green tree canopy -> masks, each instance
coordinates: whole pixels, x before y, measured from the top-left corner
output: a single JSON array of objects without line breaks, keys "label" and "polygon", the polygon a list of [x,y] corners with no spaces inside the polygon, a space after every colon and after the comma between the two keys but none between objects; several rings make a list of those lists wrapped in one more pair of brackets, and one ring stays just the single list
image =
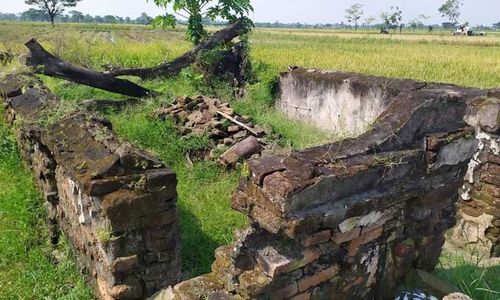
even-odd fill
[{"label": "green tree canopy", "polygon": [[397,6],[391,6],[391,10],[387,12],[383,12],[381,15],[382,21],[383,19],[385,24],[388,28],[392,28],[395,31],[402,23],[403,18],[402,15],[402,10]]},{"label": "green tree canopy", "polygon": [[84,18],[84,17],[83,13],[74,10],[69,12],[70,16],[70,21],[75,23],[79,23],[83,22]]},{"label": "green tree canopy", "polygon": [[30,8],[30,9],[22,13],[21,14],[20,19],[24,21],[41,22],[48,21],[49,17],[46,11],[32,8]]},{"label": "green tree canopy", "polygon": [[376,17],[374,16],[370,16],[366,18],[365,17],[364,24],[368,27],[369,27],[376,21]]},{"label": "green tree canopy", "polygon": [[439,12],[441,13],[442,17],[447,17],[450,21],[451,23],[456,24],[461,14],[460,9],[463,4],[463,0],[446,0],[444,4],[439,8]]},{"label": "green tree canopy", "polygon": [[167,14],[155,18],[153,24],[164,28],[169,27],[175,27],[177,21],[177,17],[181,17],[187,19],[188,23],[188,28],[187,35],[189,40],[195,44],[199,44],[207,34],[202,22],[204,18],[215,20],[218,18],[228,21],[232,23],[241,18],[246,19],[248,26],[252,26],[253,23],[245,16],[254,10],[250,0],[218,0],[214,1],[210,0],[152,0],[156,5],[165,9]]},{"label": "green tree canopy", "polygon": [[66,7],[75,7],[81,0],[24,0],[27,5],[37,6],[41,10],[45,11],[48,15],[53,26],[55,17],[63,12]]},{"label": "green tree canopy", "polygon": [[358,27],[358,23],[364,13],[362,9],[363,5],[363,4],[358,3],[354,3],[351,7],[345,10],[346,14],[346,19],[349,23],[353,23],[355,28],[355,32],[356,32]]},{"label": "green tree canopy", "polygon": [[422,14],[418,16],[419,17],[413,19],[408,22],[410,23],[408,23],[413,30],[414,32],[417,28],[425,26],[423,22],[429,18],[428,16]]}]

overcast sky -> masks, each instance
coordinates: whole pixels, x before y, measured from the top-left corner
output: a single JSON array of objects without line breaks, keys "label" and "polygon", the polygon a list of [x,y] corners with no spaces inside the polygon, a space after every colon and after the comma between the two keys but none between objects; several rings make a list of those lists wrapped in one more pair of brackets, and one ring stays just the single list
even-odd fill
[{"label": "overcast sky", "polygon": [[[297,22],[306,23],[338,23],[344,21],[345,9],[355,2],[364,3],[365,17],[373,15],[378,18],[381,12],[388,9],[392,5],[397,5],[403,10],[405,22],[422,14],[430,16],[429,23],[441,23],[447,20],[440,16],[437,10],[444,0],[252,0],[255,11],[253,19],[259,22],[272,22],[277,21],[289,23]],[[93,15],[113,15],[135,17],[144,11],[150,15],[157,15],[163,12],[150,1],[142,0],[83,0],[75,9]],[[500,21],[500,0],[464,0],[461,21],[467,21],[474,25],[479,24],[490,25]],[[0,0],[0,11],[17,13],[25,10],[29,7],[24,4],[24,0]]]}]

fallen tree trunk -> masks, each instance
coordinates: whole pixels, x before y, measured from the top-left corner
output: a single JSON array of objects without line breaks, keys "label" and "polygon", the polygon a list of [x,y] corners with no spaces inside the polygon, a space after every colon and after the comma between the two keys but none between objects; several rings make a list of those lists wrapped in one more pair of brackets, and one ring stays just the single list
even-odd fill
[{"label": "fallen tree trunk", "polygon": [[110,71],[105,73],[115,77],[125,75],[136,76],[145,79],[150,79],[160,77],[166,77],[178,75],[182,69],[195,62],[197,54],[204,50],[211,49],[222,43],[226,43],[243,34],[249,30],[245,28],[244,20],[240,20],[215,33],[200,44],[171,62],[164,63],[152,68],[143,68],[121,69]]},{"label": "fallen tree trunk", "polygon": [[25,44],[30,51],[30,54],[26,60],[26,64],[35,68],[44,67],[39,71],[47,76],[56,77],[82,84],[112,92],[134,97],[154,96],[158,93],[147,89],[127,80],[114,78],[113,76],[95,71],[89,69],[74,65],[59,58],[46,51],[35,39],[32,39]]}]

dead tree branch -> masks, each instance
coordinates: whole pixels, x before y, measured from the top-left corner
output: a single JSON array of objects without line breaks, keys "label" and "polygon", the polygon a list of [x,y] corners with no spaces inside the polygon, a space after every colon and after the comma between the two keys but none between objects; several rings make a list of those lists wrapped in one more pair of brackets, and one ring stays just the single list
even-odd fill
[{"label": "dead tree branch", "polygon": [[169,77],[177,75],[186,67],[195,62],[197,54],[204,50],[211,49],[221,44],[226,43],[247,32],[248,30],[242,20],[241,20],[215,33],[200,44],[171,62],[164,63],[152,68],[144,68],[122,69],[110,71],[105,73],[115,77],[126,75],[136,76],[145,79],[149,79],[161,77]]},{"label": "dead tree branch", "polygon": [[59,78],[101,89],[112,92],[134,97],[154,96],[158,93],[147,89],[127,80],[114,78],[113,76],[95,71],[82,67],[74,65],[59,58],[46,51],[35,39],[32,39],[25,44],[30,51],[30,54],[26,60],[26,64],[33,67],[45,75]]}]

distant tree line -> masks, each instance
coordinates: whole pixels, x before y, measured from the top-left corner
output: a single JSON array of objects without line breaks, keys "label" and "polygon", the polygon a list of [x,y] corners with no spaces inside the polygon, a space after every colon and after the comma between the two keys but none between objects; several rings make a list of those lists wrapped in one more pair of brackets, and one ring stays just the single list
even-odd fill
[{"label": "distant tree line", "polygon": [[[373,15],[362,20],[357,18],[358,23],[357,25],[352,22],[329,23],[307,24],[298,22],[294,23],[274,22],[256,22],[254,27],[261,28],[274,28],[335,29],[354,29],[358,28],[369,29],[376,29],[387,26],[384,19],[384,23],[375,23],[376,19]],[[84,14],[78,11],[74,10],[55,17],[55,22],[70,23],[92,23],[125,24],[137,24],[148,25],[152,24],[154,18],[144,13],[136,18],[124,17],[110,15],[100,16],[93,16],[89,14]],[[34,9],[30,9],[19,14],[0,12],[0,21],[14,21],[37,22],[50,22],[50,17],[42,10]],[[441,24],[423,24],[427,18],[424,14],[409,21],[405,26],[413,30],[420,29],[443,29],[447,30],[455,28],[455,24],[450,22],[445,22]],[[226,26],[228,22],[217,21],[213,21],[209,19],[203,19],[203,24],[215,26]],[[490,26],[481,25],[476,28],[480,30],[491,30],[493,29],[500,30],[500,21]],[[178,21],[179,23],[183,24],[186,22]],[[395,28],[391,24],[389,28]],[[390,17],[388,20],[390,25]]]},{"label": "distant tree line", "polygon": [[[97,23],[120,24],[139,24],[148,25],[153,22],[153,18],[145,13],[143,13],[138,17],[133,19],[129,17],[123,17],[111,15],[99,16],[93,16],[89,14],[84,14],[78,11],[74,10],[66,13],[55,16],[55,22],[66,23]],[[9,13],[0,13],[0,21],[14,21],[37,22],[50,22],[50,16],[46,11],[32,8],[19,14]]]},{"label": "distant tree line", "polygon": [[[295,29],[340,29],[353,30],[355,29],[355,25],[348,22],[332,23],[307,24],[303,23],[294,23],[272,22],[256,22],[255,26],[259,28],[280,28],[284,29],[288,28]],[[420,16],[405,23],[400,23],[405,27],[411,28],[413,30],[421,29],[427,30],[432,27],[434,30],[443,29],[447,30],[456,28],[454,24],[447,22],[439,24],[425,24],[423,16]],[[375,22],[375,20],[369,17],[360,22],[357,28],[368,29],[379,29],[386,26],[386,23]],[[478,29],[485,30],[500,29],[500,21],[492,26],[481,25],[474,27]],[[399,25],[395,27],[391,25],[390,28],[399,28]],[[220,25],[225,25],[221,23]]]}]

